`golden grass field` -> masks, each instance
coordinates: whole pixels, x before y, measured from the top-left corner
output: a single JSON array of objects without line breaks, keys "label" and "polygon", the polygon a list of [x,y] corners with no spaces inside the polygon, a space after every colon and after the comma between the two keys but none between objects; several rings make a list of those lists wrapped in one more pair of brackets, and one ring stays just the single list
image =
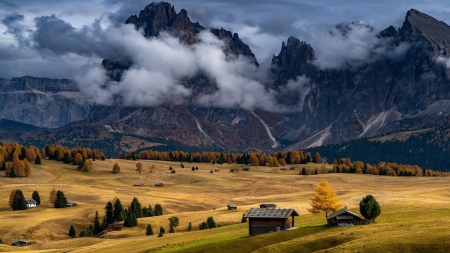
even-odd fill
[{"label": "golden grass field", "polygon": [[[450,244],[447,239],[450,235],[450,178],[436,178],[394,177],[348,174],[325,174],[304,176],[298,175],[302,167],[313,170],[321,165],[297,165],[296,171],[282,171],[278,168],[260,167],[250,167],[250,172],[229,173],[230,168],[243,168],[241,165],[184,164],[185,168],[181,168],[179,162],[142,161],[145,170],[140,174],[135,169],[136,161],[115,160],[93,161],[93,171],[86,173],[76,170],[75,166],[53,161],[43,160],[43,165],[34,165],[32,177],[24,178],[12,178],[0,177],[0,236],[4,244],[0,244],[0,252],[18,251],[37,252],[243,252],[449,252]],[[325,214],[313,215],[307,211],[314,186],[323,179],[328,180],[344,204],[357,213],[360,199],[370,193],[378,200],[382,210],[381,215],[373,225],[339,228],[329,228],[325,226]],[[74,226],[78,234],[92,223],[96,209],[103,218],[105,204],[117,196],[125,207],[136,196],[142,205],[162,204],[165,215],[139,219],[137,227],[107,233],[106,238],[82,238],[70,239],[67,235],[70,225]],[[300,215],[296,220],[296,230],[249,237],[247,224],[240,223],[242,214],[252,207],[257,207],[262,203],[275,203],[280,208],[294,208]],[[21,211],[12,211],[7,204],[12,189],[21,189],[28,199],[35,189],[40,193],[42,203],[39,207]],[[167,234],[163,237],[145,236],[146,224],[151,224],[156,235],[161,225],[168,229],[168,218],[173,215],[180,217],[180,225],[174,234]],[[78,207],[57,209],[51,206],[48,197],[52,187],[63,191],[69,201],[77,201]],[[198,224],[212,215],[221,228],[198,231]],[[11,241],[25,239],[34,243],[26,247],[9,247]],[[121,166],[121,174],[111,174],[112,166],[116,162]],[[227,211],[226,207],[231,202],[239,205],[239,211]],[[158,181],[167,185],[161,189],[152,185]],[[186,232],[189,221],[196,231]],[[151,175],[148,168],[155,164],[156,169]],[[169,172],[169,165],[177,171],[174,175]],[[136,183],[143,183],[144,187],[132,187]],[[200,167],[198,171],[191,171],[192,166]],[[217,168],[221,172],[209,173]]]}]

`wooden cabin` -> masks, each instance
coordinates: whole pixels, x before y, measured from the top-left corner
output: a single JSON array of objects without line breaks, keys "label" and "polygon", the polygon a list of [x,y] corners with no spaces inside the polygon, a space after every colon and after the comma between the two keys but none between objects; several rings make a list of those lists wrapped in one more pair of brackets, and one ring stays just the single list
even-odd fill
[{"label": "wooden cabin", "polygon": [[276,204],[261,204],[260,206],[261,210],[263,208],[270,209],[268,208],[275,209],[276,209]]},{"label": "wooden cabin", "polygon": [[273,232],[276,232],[288,229],[294,227],[294,217],[299,216],[297,212],[293,209],[286,209],[264,208],[252,208],[243,216],[249,219],[249,235],[252,236]]},{"label": "wooden cabin", "polygon": [[17,240],[19,241],[12,242],[11,245],[14,246],[26,246],[28,245],[28,241],[24,240]]},{"label": "wooden cabin", "polygon": [[164,187],[164,184],[160,182],[159,183],[155,183],[154,186],[157,187]]},{"label": "wooden cabin", "polygon": [[280,168],[280,170],[286,171],[286,168]]},{"label": "wooden cabin", "polygon": [[239,170],[234,168],[229,171],[234,173],[236,172],[239,172]]},{"label": "wooden cabin", "polygon": [[230,204],[226,207],[228,207],[228,210],[237,210],[238,207],[237,204]]},{"label": "wooden cabin", "polygon": [[133,185],[136,187],[142,187],[143,185],[143,183],[138,183]]},{"label": "wooden cabin", "polygon": [[244,170],[242,171],[249,171],[251,169],[246,167],[242,169]]},{"label": "wooden cabin", "polygon": [[37,207],[37,202],[33,199],[27,199],[25,200],[27,208]]},{"label": "wooden cabin", "polygon": [[327,217],[327,221],[328,225],[333,226],[349,226],[360,225],[364,225],[369,223],[369,221],[364,219],[355,213],[351,212],[352,211],[347,210],[347,207],[345,207],[341,209],[332,214]]},{"label": "wooden cabin", "polygon": [[294,167],[290,167],[290,170],[296,170],[296,168]]}]

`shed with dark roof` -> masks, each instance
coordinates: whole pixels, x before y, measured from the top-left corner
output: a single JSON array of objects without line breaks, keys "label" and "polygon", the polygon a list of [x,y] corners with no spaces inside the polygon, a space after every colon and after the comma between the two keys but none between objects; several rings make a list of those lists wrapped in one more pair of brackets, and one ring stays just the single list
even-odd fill
[{"label": "shed with dark roof", "polygon": [[276,232],[288,229],[294,227],[294,217],[299,216],[297,212],[293,209],[286,209],[264,208],[252,208],[243,216],[249,219],[249,235],[252,236],[273,232]]},{"label": "shed with dark roof", "polygon": [[276,204],[262,204],[261,203],[260,208],[270,208],[275,209],[276,208]]},{"label": "shed with dark roof", "polygon": [[228,210],[237,210],[238,207],[237,204],[230,204],[226,207],[228,207]]},{"label": "shed with dark roof", "polygon": [[328,225],[333,226],[346,226],[363,225],[368,224],[368,220],[365,220],[355,213],[352,212],[346,209],[348,208],[346,207],[343,208],[335,212],[327,217],[327,221]]}]

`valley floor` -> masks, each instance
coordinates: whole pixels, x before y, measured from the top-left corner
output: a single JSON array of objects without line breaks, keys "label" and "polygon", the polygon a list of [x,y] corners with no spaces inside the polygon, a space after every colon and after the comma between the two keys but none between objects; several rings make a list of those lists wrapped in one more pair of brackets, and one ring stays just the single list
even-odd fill
[{"label": "valley floor", "polygon": [[[278,168],[251,167],[249,172],[230,173],[231,168],[242,169],[241,165],[184,164],[186,168],[181,168],[179,163],[155,161],[142,161],[145,170],[140,174],[135,170],[136,161],[115,160],[93,161],[93,172],[86,173],[76,170],[75,166],[53,161],[43,160],[43,165],[35,165],[31,176],[27,178],[12,178],[0,177],[0,236],[4,244],[0,244],[0,252],[18,251],[39,252],[252,252],[449,252],[450,244],[447,239],[450,235],[450,178],[421,177],[393,177],[351,174],[330,174],[303,176],[299,175],[301,168],[319,166],[314,164],[298,165],[295,171],[282,171]],[[342,202],[351,210],[358,213],[359,200],[371,193],[380,203],[382,213],[375,223],[371,225],[340,228],[325,227],[325,214],[314,215],[307,213],[314,186],[323,179],[328,180]],[[70,239],[67,235],[70,225],[74,226],[78,234],[92,223],[96,209],[103,218],[105,204],[117,196],[126,207],[135,196],[143,206],[162,204],[165,215],[139,219],[137,227],[107,233],[105,238],[82,238]],[[275,203],[280,208],[293,208],[301,215],[295,220],[297,229],[253,237],[248,237],[247,223],[240,223],[242,214],[252,207],[257,207],[262,203]],[[7,204],[12,189],[21,189],[28,199],[34,190],[40,193],[42,203],[39,207],[21,211],[12,211]],[[63,190],[69,201],[77,201],[78,207],[54,209],[47,198],[52,188]],[[167,234],[160,238],[155,235],[145,237],[145,227],[150,223],[156,233],[161,225],[167,230],[170,216],[179,216],[180,225],[174,234]],[[212,215],[221,228],[198,231],[198,225]],[[25,239],[33,243],[26,247],[7,246],[17,239]],[[111,174],[112,166],[116,162],[121,166],[121,174]],[[238,211],[227,211],[226,206],[231,203],[239,204]],[[157,182],[163,182],[166,186],[160,188],[152,186]],[[196,231],[186,232],[189,221]],[[153,173],[148,173],[151,165],[157,166]],[[192,166],[200,167],[198,171],[191,171]],[[133,187],[137,183],[143,183],[144,187]],[[177,173],[169,173],[170,165]],[[213,169],[221,172],[209,173]]]}]

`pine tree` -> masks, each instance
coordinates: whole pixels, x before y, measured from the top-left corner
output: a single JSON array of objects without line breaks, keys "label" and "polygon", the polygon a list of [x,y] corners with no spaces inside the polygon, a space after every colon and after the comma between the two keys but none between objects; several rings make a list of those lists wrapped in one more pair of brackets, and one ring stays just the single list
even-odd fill
[{"label": "pine tree", "polygon": [[21,190],[17,190],[15,193],[14,198],[12,205],[12,209],[15,210],[26,210],[27,208],[26,201],[25,203],[25,198]]},{"label": "pine tree", "polygon": [[35,190],[32,194],[32,199],[34,199],[37,203],[37,205],[40,205],[40,196],[38,192],[36,191]]},{"label": "pine tree", "polygon": [[241,223],[246,223],[247,221],[247,217],[246,219],[245,214],[243,214],[242,217]]},{"label": "pine tree", "polygon": [[111,224],[113,223],[115,219],[114,215],[114,211],[113,206],[111,202],[108,202],[106,206],[105,207],[105,218],[106,224]]},{"label": "pine tree", "polygon": [[312,213],[319,213],[324,210],[327,218],[329,213],[334,212],[340,209],[343,205],[339,203],[339,199],[336,197],[336,193],[329,185],[327,180],[322,181],[314,188],[315,192],[311,200],[311,208],[307,210]]},{"label": "pine tree", "polygon": [[301,172],[302,175],[307,175],[306,169],[304,167]]},{"label": "pine tree", "polygon": [[63,160],[65,164],[70,164],[71,162],[71,160],[68,152],[66,152],[65,151]]},{"label": "pine tree", "polygon": [[165,233],[165,229],[162,227],[160,227],[160,231],[158,237],[163,237],[163,236]]},{"label": "pine tree", "polygon": [[76,236],[76,232],[73,226],[72,224],[69,230],[69,234],[68,234],[71,238],[75,238]]},{"label": "pine tree", "polygon": [[360,203],[360,212],[363,217],[369,220],[369,222],[374,222],[377,217],[381,214],[381,209],[378,203],[375,198],[372,195],[368,195],[362,199]]},{"label": "pine tree", "polygon": [[208,226],[208,228],[216,228],[216,223],[213,218],[212,216],[211,216],[207,218],[206,222]]},{"label": "pine tree", "polygon": [[41,159],[39,155],[38,155],[35,160],[35,164],[40,165],[41,163]]},{"label": "pine tree", "polygon": [[94,220],[93,235],[97,235],[102,231],[102,227],[99,220],[99,215],[97,210],[95,216]]},{"label": "pine tree", "polygon": [[317,175],[318,173],[318,171],[316,167],[314,174]]},{"label": "pine tree", "polygon": [[122,210],[119,215],[116,219],[116,221],[121,222],[121,221],[125,221],[127,217],[127,214],[125,210]]},{"label": "pine tree", "polygon": [[15,178],[16,176],[16,175],[15,171],[13,167],[9,166],[10,172],[9,177],[11,178]]},{"label": "pine tree", "polygon": [[191,222],[189,222],[187,230],[190,231],[192,231],[192,226]]},{"label": "pine tree", "polygon": [[144,217],[142,210],[142,206],[141,205],[136,197],[134,197],[130,206],[130,210],[129,211],[133,214],[134,214],[136,218],[140,218]]},{"label": "pine tree", "polygon": [[59,189],[57,192],[56,199],[54,203],[54,207],[57,208],[63,208],[67,207],[67,199],[64,194],[63,191],[59,191]]},{"label": "pine tree", "polygon": [[146,229],[146,234],[147,236],[152,235],[154,234],[153,230],[150,224],[149,223]]},{"label": "pine tree", "polygon": [[[120,216],[123,211],[123,207],[121,203],[120,199],[116,199],[115,203],[114,204],[114,220],[119,221],[119,216],[120,218]],[[122,220],[120,220],[120,221],[124,221]]]},{"label": "pine tree", "polygon": [[178,225],[179,227],[179,218],[177,216],[173,216],[167,219],[169,219],[169,233],[173,233],[175,232],[174,230]]},{"label": "pine tree", "polygon": [[155,216],[158,216],[163,215],[163,210],[161,205],[159,204],[155,204],[154,212]]}]

